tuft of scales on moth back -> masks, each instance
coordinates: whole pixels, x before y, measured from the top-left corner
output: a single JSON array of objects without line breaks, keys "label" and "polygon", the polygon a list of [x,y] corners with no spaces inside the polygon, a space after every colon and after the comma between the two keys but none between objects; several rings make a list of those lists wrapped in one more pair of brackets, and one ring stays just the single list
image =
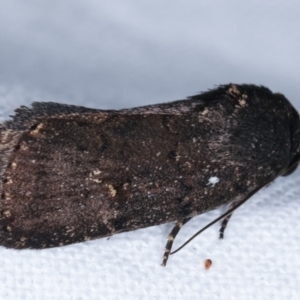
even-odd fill
[{"label": "tuft of scales on moth back", "polygon": [[[300,156],[300,128],[299,115],[283,95],[273,93],[266,88],[252,85],[238,85],[228,84],[184,100],[167,103],[121,110],[100,110],[54,103],[33,103],[31,108],[20,107],[13,118],[0,126],[0,174],[1,178],[0,221],[0,245],[18,249],[55,247],[107,236],[117,233],[170,222],[177,222],[168,239],[163,265],[167,262],[175,236],[183,225],[194,216],[227,204],[231,206],[246,200],[258,190],[279,176],[291,173],[297,166]],[[222,235],[229,219],[228,215],[222,229]]]}]

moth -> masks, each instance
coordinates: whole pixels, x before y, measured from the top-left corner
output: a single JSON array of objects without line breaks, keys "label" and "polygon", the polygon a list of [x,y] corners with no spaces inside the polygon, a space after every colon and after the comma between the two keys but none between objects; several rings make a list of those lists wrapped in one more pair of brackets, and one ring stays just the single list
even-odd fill
[{"label": "moth", "polygon": [[300,159],[300,129],[299,114],[284,96],[261,86],[228,84],[179,101],[121,110],[101,110],[49,102],[34,102],[31,107],[20,106],[12,118],[0,125],[0,195],[0,246],[18,249],[39,249],[66,245],[169,222],[177,222],[167,241],[163,262],[165,266],[174,240],[181,227],[193,217],[224,205],[228,205],[228,211],[212,223],[222,219],[220,234],[221,239],[228,221],[233,211],[259,190],[279,176],[290,174],[295,170]]}]

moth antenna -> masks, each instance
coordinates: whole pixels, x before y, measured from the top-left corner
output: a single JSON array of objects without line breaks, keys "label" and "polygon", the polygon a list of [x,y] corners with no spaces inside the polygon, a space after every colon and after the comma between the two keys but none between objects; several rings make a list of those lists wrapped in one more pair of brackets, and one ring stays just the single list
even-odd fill
[{"label": "moth antenna", "polygon": [[234,209],[235,210],[243,204],[252,196],[259,190],[263,187],[259,187],[251,192],[244,200],[240,201],[234,206],[223,214],[214,220],[197,232],[189,239],[182,245],[178,248],[172,252],[171,251],[170,255],[174,254],[180,250],[193,240],[196,237],[201,233],[207,229],[220,220],[233,213]]}]

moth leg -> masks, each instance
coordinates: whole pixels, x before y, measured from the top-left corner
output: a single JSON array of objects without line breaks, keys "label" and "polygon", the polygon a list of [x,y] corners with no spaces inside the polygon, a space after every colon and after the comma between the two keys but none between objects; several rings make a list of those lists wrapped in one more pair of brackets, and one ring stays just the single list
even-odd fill
[{"label": "moth leg", "polygon": [[190,220],[193,218],[188,218],[177,222],[170,233],[168,237],[168,240],[166,245],[164,254],[163,259],[162,266],[166,266],[167,261],[172,248],[173,242],[175,239],[182,226]]},{"label": "moth leg", "polygon": [[[233,213],[230,214],[223,219],[221,225],[219,232],[220,233],[219,235],[219,239],[223,239],[224,237],[224,233],[230,219]],[[235,204],[237,204],[237,202],[233,202],[229,204],[227,211],[234,207]]]}]

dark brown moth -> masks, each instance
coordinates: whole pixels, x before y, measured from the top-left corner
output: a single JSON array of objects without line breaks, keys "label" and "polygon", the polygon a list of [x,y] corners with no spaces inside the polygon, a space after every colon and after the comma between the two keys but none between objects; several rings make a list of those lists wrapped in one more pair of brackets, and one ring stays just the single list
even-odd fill
[{"label": "dark brown moth", "polygon": [[163,262],[165,266],[174,239],[182,225],[193,217],[226,204],[231,208],[220,218],[224,218],[220,232],[221,238],[232,211],[256,192],[279,176],[288,174],[295,170],[300,158],[300,129],[299,114],[282,94],[271,92],[268,88],[251,85],[240,85],[228,84],[181,101],[122,110],[100,110],[62,104],[34,102],[30,108],[23,106],[17,109],[14,117],[0,126],[0,170],[1,174],[0,227],[0,245],[17,249],[33,248],[37,249],[61,246],[173,221],[178,221],[169,237]]}]

